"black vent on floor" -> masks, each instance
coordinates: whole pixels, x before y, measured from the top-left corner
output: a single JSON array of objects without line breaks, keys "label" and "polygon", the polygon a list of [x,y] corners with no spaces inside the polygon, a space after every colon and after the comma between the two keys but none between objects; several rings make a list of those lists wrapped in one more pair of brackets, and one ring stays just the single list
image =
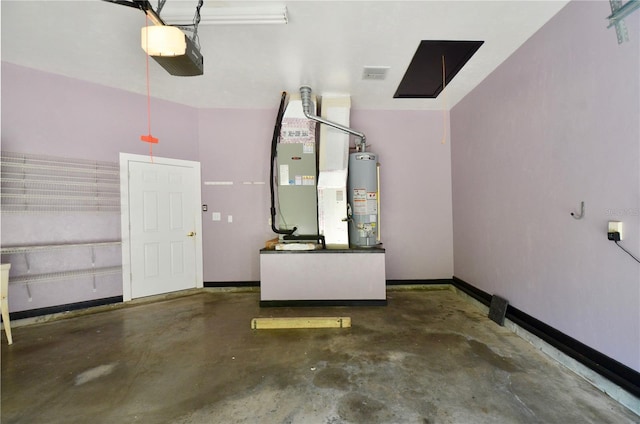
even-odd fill
[{"label": "black vent on floor", "polygon": [[504,326],[504,322],[507,309],[508,305],[508,301],[500,296],[494,295],[493,294],[490,305],[489,313],[488,317],[493,321],[500,325],[500,326]]},{"label": "black vent on floor", "polygon": [[436,98],[443,89],[443,74],[442,57],[445,57],[445,82],[448,86],[451,81],[485,41],[442,41],[422,40],[393,98]]}]

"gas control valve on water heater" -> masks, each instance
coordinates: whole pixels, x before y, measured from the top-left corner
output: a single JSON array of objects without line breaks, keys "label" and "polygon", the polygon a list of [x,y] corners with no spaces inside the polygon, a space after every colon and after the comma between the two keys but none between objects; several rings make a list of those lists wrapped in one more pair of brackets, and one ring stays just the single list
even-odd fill
[{"label": "gas control valve on water heater", "polygon": [[349,226],[349,235],[350,245],[357,247],[374,247],[380,244],[379,235],[379,213],[378,166],[376,154],[370,152],[360,151],[349,155],[348,196],[348,203],[350,207]]}]

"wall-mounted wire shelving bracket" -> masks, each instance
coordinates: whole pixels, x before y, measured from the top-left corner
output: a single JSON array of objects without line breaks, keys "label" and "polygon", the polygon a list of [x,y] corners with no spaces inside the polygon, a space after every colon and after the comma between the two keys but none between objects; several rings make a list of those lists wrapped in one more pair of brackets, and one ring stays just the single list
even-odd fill
[{"label": "wall-mounted wire shelving bracket", "polygon": [[629,40],[628,32],[624,22],[624,18],[640,7],[640,0],[629,0],[625,2],[621,0],[610,0],[612,14],[607,17],[609,24],[606,28],[615,27],[618,43],[621,44],[625,41]]},{"label": "wall-mounted wire shelving bracket", "polygon": [[[114,246],[120,246],[122,241],[116,240],[111,241],[85,242],[42,245],[4,247],[0,247],[0,254],[5,255],[19,254],[24,255],[27,273],[24,275],[16,276],[11,278],[11,283],[16,284],[23,284],[27,292],[28,300],[32,302],[32,295],[30,283],[68,279],[92,276],[93,282],[93,291],[97,292],[96,277],[106,275],[117,274],[121,273],[122,267],[120,266],[96,267],[96,248]],[[31,274],[31,259],[30,255],[39,252],[63,249],[71,249],[74,248],[91,248],[91,269],[86,269],[52,272],[40,274]]]},{"label": "wall-mounted wire shelving bracket", "polygon": [[95,268],[96,270],[96,263],[95,246],[91,246],[91,262],[93,273],[92,272],[93,280],[93,292],[97,292],[96,279]]},{"label": "wall-mounted wire shelving bracket", "polygon": [[[29,253],[28,249],[21,252],[23,253],[28,275],[31,275],[31,267],[30,262]],[[29,285],[26,281],[25,286],[29,302],[33,302],[31,301],[33,300],[31,290]]]}]

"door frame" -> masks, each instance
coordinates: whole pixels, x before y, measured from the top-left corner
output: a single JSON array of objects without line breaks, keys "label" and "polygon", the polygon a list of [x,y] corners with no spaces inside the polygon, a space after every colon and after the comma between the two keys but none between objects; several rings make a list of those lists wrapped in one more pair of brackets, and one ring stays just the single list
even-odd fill
[{"label": "door frame", "polygon": [[187,167],[194,169],[196,181],[194,183],[198,185],[194,198],[194,203],[195,243],[196,288],[203,288],[203,265],[202,232],[201,195],[201,162],[159,157],[153,156],[153,161],[150,156],[126,153],[120,152],[120,165],[121,235],[123,295],[123,302],[132,300],[131,248],[130,232],[129,189],[129,162],[138,162]]}]

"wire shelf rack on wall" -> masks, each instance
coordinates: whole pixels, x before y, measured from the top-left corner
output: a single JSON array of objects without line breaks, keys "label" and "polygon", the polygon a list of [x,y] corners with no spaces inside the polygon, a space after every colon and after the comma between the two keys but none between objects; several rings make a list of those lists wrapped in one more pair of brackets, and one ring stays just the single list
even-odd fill
[{"label": "wire shelf rack on wall", "polygon": [[1,174],[1,212],[120,212],[120,173],[118,163],[54,157],[41,155],[9,152],[2,152],[0,156]]},{"label": "wire shelf rack on wall", "polygon": [[122,271],[122,267],[118,266],[114,266],[110,267],[107,267],[91,269],[66,271],[35,275],[24,275],[11,278],[11,284],[28,283],[46,281],[65,280],[87,276],[94,276],[92,277],[114,274],[120,274]]},{"label": "wire shelf rack on wall", "polygon": [[[26,273],[11,277],[9,282],[13,285],[24,285],[29,301],[32,301],[32,292],[30,287],[30,283],[46,282],[64,280],[68,280],[86,277],[92,277],[94,293],[98,290],[96,278],[97,277],[122,273],[122,265],[97,266],[97,257],[96,250],[102,248],[117,247],[121,246],[121,241],[117,240],[109,240],[111,241],[79,242],[40,245],[11,246],[0,247],[0,255],[5,256],[8,262],[12,263],[16,260],[15,255],[22,255],[26,268]],[[36,254],[48,251],[56,251],[65,249],[74,250],[74,258],[79,259],[84,254],[90,253],[90,257],[91,268],[58,270],[57,271],[32,274],[31,269],[33,258]]]}]

